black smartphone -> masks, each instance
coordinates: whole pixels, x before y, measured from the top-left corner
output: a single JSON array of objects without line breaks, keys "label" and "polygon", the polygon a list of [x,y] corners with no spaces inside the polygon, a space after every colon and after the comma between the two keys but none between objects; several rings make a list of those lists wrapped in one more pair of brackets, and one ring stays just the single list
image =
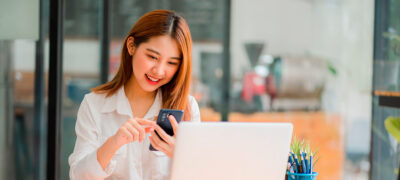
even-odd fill
[{"label": "black smartphone", "polygon": [[[167,109],[161,109],[158,116],[157,120],[157,124],[168,134],[171,136],[175,135],[174,134],[172,126],[168,118],[169,115],[173,115],[179,124],[181,122],[183,118],[184,112],[183,110]],[[153,151],[157,151],[151,144],[150,145],[149,149]],[[156,135],[162,140],[163,140],[156,131],[155,130]]]}]

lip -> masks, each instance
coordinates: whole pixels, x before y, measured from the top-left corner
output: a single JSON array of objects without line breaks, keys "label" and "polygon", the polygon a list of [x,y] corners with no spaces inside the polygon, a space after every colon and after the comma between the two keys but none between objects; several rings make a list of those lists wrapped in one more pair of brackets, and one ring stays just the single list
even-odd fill
[{"label": "lip", "polygon": [[[159,80],[155,82],[150,80],[147,76],[148,76],[150,75],[145,74],[145,76],[144,74],[145,78],[150,85],[157,85],[161,80],[160,78]],[[154,78],[152,76],[150,76],[150,77]]]}]

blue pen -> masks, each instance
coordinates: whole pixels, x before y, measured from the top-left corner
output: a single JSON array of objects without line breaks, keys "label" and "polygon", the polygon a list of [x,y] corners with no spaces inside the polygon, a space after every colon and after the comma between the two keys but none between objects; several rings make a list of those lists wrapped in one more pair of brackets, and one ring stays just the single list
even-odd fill
[{"label": "blue pen", "polygon": [[310,173],[313,173],[312,167],[313,169],[312,157],[313,157],[311,153],[310,158]]},{"label": "blue pen", "polygon": [[299,172],[303,171],[301,170],[301,166],[299,162],[296,154],[294,155],[295,157],[295,162],[297,166],[298,170],[298,172]]},{"label": "blue pen", "polygon": [[305,156],[306,172],[307,174],[309,171],[309,161],[307,156]]},{"label": "blue pen", "polygon": [[301,170],[300,169],[300,173],[303,173],[304,172],[304,168],[302,164],[302,157],[300,153],[298,158],[299,164],[299,166]]},{"label": "blue pen", "polygon": [[289,153],[289,160],[291,161],[292,165],[293,167],[294,165],[294,170],[297,174],[297,166],[291,153]]},{"label": "blue pen", "polygon": [[301,152],[301,157],[302,163],[303,169],[302,167],[302,172],[305,173],[307,172],[307,169],[305,161],[303,152]]},{"label": "blue pen", "polygon": [[[288,171],[291,173],[295,173],[293,171],[293,167],[289,162],[288,167]],[[295,175],[290,176],[292,177],[292,179],[296,178],[293,176]]]},{"label": "blue pen", "polygon": [[305,151],[304,156],[306,167],[306,173],[310,172],[309,171],[309,167],[310,169],[309,165],[309,161],[307,155],[307,154]]},{"label": "blue pen", "polygon": [[303,156],[305,163],[305,173],[308,173],[309,166],[307,165],[309,165],[308,162],[307,153],[303,151]]},{"label": "blue pen", "polygon": [[291,173],[295,173],[294,172],[293,164],[290,164],[289,170]]}]

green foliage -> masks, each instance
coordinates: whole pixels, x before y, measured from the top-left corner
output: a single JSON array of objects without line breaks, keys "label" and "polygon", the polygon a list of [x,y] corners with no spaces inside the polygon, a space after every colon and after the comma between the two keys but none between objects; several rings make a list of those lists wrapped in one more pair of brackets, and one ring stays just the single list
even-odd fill
[{"label": "green foliage", "polygon": [[312,154],[313,158],[313,168],[315,168],[315,166],[319,159],[320,158],[318,154],[319,148],[313,151],[311,150],[309,141],[305,142],[304,140],[299,140],[296,135],[294,135],[293,140],[290,147],[290,151],[293,152],[298,158],[300,162],[301,160],[301,158],[299,158],[301,154],[301,152],[303,152],[307,153],[307,159],[311,159],[309,158]]},{"label": "green foliage", "polygon": [[398,117],[388,117],[384,122],[386,130],[399,142],[400,142],[400,118]]},{"label": "green foliage", "polygon": [[334,76],[338,76],[336,75],[338,74],[336,69],[333,65],[332,63],[328,62],[328,64],[327,64],[329,72]]}]

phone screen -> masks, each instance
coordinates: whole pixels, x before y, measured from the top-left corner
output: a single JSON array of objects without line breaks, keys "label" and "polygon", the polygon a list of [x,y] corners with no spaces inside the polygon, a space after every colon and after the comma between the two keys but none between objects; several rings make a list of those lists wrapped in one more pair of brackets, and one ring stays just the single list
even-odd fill
[{"label": "phone screen", "polygon": [[[183,110],[167,109],[161,109],[158,116],[157,121],[157,123],[165,132],[171,136],[175,135],[174,134],[172,126],[168,118],[169,115],[173,115],[179,124],[182,121],[184,112]],[[150,144],[150,150],[155,151],[157,150]],[[163,140],[158,134],[156,131],[156,135],[162,140]]]}]

